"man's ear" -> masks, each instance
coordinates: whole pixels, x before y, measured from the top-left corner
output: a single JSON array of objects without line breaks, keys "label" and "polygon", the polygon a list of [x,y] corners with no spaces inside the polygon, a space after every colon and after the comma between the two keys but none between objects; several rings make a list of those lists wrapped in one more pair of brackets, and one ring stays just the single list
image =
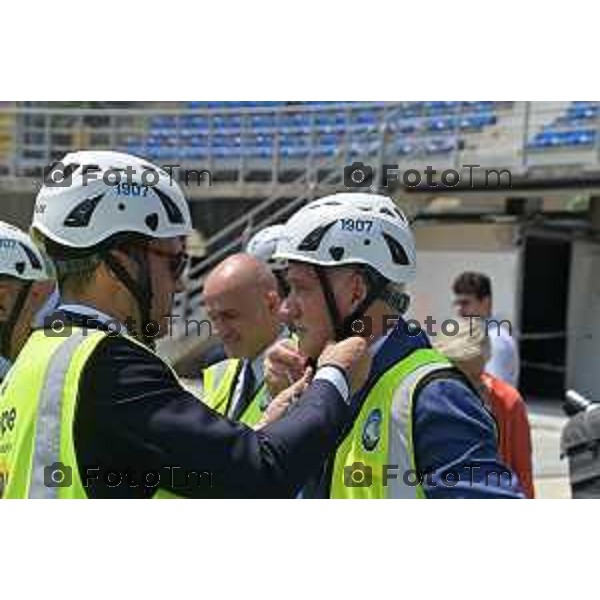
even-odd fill
[{"label": "man's ear", "polygon": [[483,310],[487,315],[491,315],[492,307],[492,298],[488,296],[482,299]]},{"label": "man's ear", "polygon": [[351,282],[351,297],[353,305],[357,305],[361,303],[366,297],[368,292],[366,283],[363,277],[359,272],[355,271],[352,275]]},{"label": "man's ear", "polygon": [[278,293],[274,290],[269,290],[266,294],[267,305],[270,313],[275,315],[279,313],[279,310],[282,302],[280,297]]},{"label": "man's ear", "polygon": [[40,309],[49,298],[55,287],[56,283],[52,280],[48,280],[46,281],[37,281],[32,284],[30,292],[34,309],[35,312]]}]

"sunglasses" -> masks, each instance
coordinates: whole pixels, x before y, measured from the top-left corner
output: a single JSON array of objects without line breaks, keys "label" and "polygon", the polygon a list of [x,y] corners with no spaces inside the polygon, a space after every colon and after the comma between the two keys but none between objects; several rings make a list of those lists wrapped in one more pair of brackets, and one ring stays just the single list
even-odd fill
[{"label": "sunglasses", "polygon": [[151,253],[156,255],[168,258],[169,269],[173,278],[175,281],[179,280],[189,265],[190,256],[185,252],[180,252],[175,254],[150,247],[146,247],[146,250]]}]

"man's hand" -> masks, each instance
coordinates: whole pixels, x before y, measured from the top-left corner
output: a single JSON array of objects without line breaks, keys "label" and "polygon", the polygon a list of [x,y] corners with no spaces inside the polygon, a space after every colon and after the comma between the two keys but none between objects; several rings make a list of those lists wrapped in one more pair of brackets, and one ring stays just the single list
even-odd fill
[{"label": "man's hand", "polygon": [[354,336],[346,339],[334,344],[327,345],[321,354],[318,361],[318,366],[331,365],[339,367],[346,373],[350,387],[351,396],[363,387],[366,382],[371,366],[372,360],[368,350],[367,341],[363,338]]},{"label": "man's hand", "polygon": [[[328,365],[337,367],[344,371],[348,379],[351,395],[357,392],[366,382],[371,366],[371,360],[366,340],[359,337],[352,337],[337,343],[331,343],[325,348],[319,358],[318,366]],[[313,377],[313,370],[309,367],[304,369],[303,375],[292,385],[285,388],[271,401],[260,422],[254,428],[259,429],[281,418],[295,401],[299,399],[309,385]],[[287,375],[282,376],[286,369],[291,369],[295,368],[293,356],[294,350],[289,348],[284,342],[279,342],[270,349],[265,364],[265,375],[267,371],[267,359],[272,375],[275,366],[284,370],[277,372],[282,382]]]},{"label": "man's hand", "polygon": [[283,416],[291,405],[294,402],[302,395],[311,382],[313,374],[313,370],[308,367],[301,379],[300,379],[277,395],[270,403],[263,415],[260,421],[253,429],[259,429],[277,420]]},{"label": "man's hand", "polygon": [[267,350],[264,365],[264,377],[267,388],[270,394],[273,398],[292,384],[302,378],[306,368],[306,357],[295,348],[289,340],[283,340],[276,343]]}]

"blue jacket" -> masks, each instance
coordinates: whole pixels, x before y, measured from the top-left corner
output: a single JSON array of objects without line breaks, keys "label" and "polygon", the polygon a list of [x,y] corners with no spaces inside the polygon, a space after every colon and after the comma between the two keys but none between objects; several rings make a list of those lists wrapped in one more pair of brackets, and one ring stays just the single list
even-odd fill
[{"label": "blue jacket", "polygon": [[[416,397],[413,412],[413,431],[416,463],[420,473],[424,474],[423,485],[427,498],[524,498],[517,479],[498,457],[496,426],[493,418],[484,406],[480,398],[460,375],[453,377],[449,375],[432,379],[422,387]],[[367,384],[351,400],[354,417],[358,415],[365,399],[378,378],[390,368],[417,349],[431,347],[426,334],[408,335],[404,321],[400,319],[398,323],[374,357],[371,371]],[[321,475],[315,491],[310,489],[304,495],[328,496],[330,470],[326,469]]]}]

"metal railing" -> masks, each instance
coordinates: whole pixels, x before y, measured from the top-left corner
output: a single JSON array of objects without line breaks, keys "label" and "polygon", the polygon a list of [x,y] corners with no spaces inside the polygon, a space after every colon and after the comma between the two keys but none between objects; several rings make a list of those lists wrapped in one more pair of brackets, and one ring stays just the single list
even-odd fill
[{"label": "metal railing", "polygon": [[[487,154],[492,157],[487,166],[526,166],[532,164],[542,155],[550,153],[553,160],[570,163],[569,154],[581,163],[600,164],[600,119],[598,115],[580,122],[581,129],[595,133],[595,140],[578,148],[532,149],[531,144],[535,134],[564,115],[557,102],[500,102],[477,107],[459,103],[434,109],[425,102],[397,102],[295,104],[241,108],[187,108],[184,103],[130,103],[124,106],[112,103],[100,108],[97,103],[0,103],[0,176],[41,178],[43,168],[67,152],[76,149],[109,149],[135,152],[157,162],[174,161],[191,168],[200,166],[209,170],[234,172],[237,181],[248,181],[256,170],[270,171],[272,181],[280,181],[282,173],[292,168],[309,169],[311,165],[331,157],[358,157],[357,138],[368,132],[373,147],[385,147],[387,156],[411,161],[427,156],[452,166],[464,163],[463,157],[478,153],[484,161]],[[490,123],[476,127],[477,118],[487,115],[491,117]],[[387,119],[387,112],[398,108],[395,119]],[[506,158],[499,165],[497,157],[504,152]],[[560,129],[560,121],[553,126]]]},{"label": "metal railing", "polygon": [[[272,181],[279,181],[289,169],[307,170],[316,163],[332,157],[359,157],[358,139],[368,134],[371,147],[385,147],[387,155],[393,158],[404,157],[409,160],[431,155],[451,166],[460,164],[462,155],[475,149],[477,134],[491,127],[502,128],[502,117],[513,114],[516,103],[504,102],[478,108],[460,104],[433,109],[426,103],[403,102],[347,103],[295,104],[246,108],[188,108],[182,103],[133,103],[120,108],[111,105],[101,108],[72,103],[66,106],[49,103],[13,103],[0,107],[0,173],[13,178],[28,177],[40,178],[44,167],[74,149],[111,149],[136,153],[156,162],[175,161],[185,167],[234,172],[236,181],[249,181],[256,170],[270,171]],[[476,126],[476,120],[487,113],[493,120],[487,125]],[[387,114],[391,110],[397,111],[394,119],[388,119]],[[519,123],[518,134],[522,132],[525,123]]]},{"label": "metal railing", "polygon": [[[251,180],[257,171],[270,173],[269,180],[277,183],[288,180],[289,170],[304,170],[327,158],[343,156],[350,159],[360,156],[355,139],[368,131],[373,146],[385,148],[386,156],[396,161],[409,163],[426,158],[453,168],[477,157],[483,166],[524,167],[547,163],[599,165],[600,161],[600,120],[597,115],[580,123],[581,128],[595,133],[595,141],[580,147],[535,149],[530,146],[534,136],[565,114],[565,102],[497,102],[487,108],[458,104],[433,110],[424,103],[405,102],[296,104],[246,108],[188,108],[182,103],[149,103],[112,104],[99,108],[96,103],[5,103],[0,106],[0,177],[40,179],[44,167],[72,149],[113,149],[137,153],[161,163],[174,161],[186,168],[201,168],[231,174],[230,179],[243,183]],[[468,126],[477,116],[492,114],[496,122],[479,127]],[[393,122],[386,119],[386,112],[396,107],[401,108]]]}]

